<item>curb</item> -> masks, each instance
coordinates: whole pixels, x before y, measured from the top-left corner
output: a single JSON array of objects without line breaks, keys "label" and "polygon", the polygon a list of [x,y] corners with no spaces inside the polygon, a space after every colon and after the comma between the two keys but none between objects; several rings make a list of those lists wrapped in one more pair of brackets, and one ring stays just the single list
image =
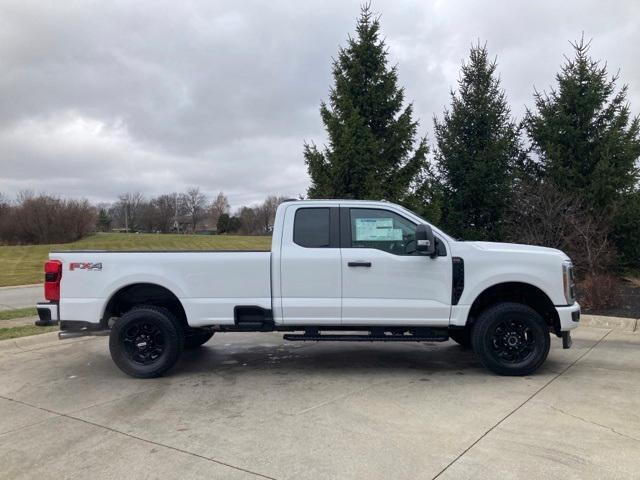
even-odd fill
[{"label": "curb", "polygon": [[100,338],[102,337],[91,336],[66,339],[62,342],[58,337],[58,331],[53,331],[44,333],[0,341],[0,355],[11,353],[19,353],[45,348],[67,345],[80,342],[85,342],[92,339]]},{"label": "curb", "polygon": [[629,332],[637,332],[640,328],[640,319],[617,317],[602,316],[596,315],[582,314],[580,320],[580,325],[589,327],[613,329]]}]

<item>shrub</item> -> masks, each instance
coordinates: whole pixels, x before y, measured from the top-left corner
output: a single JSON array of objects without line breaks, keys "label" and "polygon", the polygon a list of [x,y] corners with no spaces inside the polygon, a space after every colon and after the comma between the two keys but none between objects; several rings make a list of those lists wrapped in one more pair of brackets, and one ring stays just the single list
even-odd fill
[{"label": "shrub", "polygon": [[577,284],[580,303],[586,310],[598,310],[618,306],[620,298],[620,282],[619,278],[611,274],[588,274]]},{"label": "shrub", "polygon": [[89,234],[94,230],[96,222],[96,211],[86,200],[64,200],[46,195],[35,195],[26,194],[20,196],[16,204],[3,209],[0,218],[0,242],[7,244],[30,244],[63,243],[77,240]]},{"label": "shrub", "polygon": [[591,212],[574,196],[549,183],[535,184],[524,182],[516,189],[514,206],[508,216],[508,240],[513,242],[545,246],[559,249],[567,253],[574,263],[579,279],[584,279],[588,275],[593,275],[610,270],[616,261],[616,249],[610,240],[611,230],[611,215],[606,212]]}]

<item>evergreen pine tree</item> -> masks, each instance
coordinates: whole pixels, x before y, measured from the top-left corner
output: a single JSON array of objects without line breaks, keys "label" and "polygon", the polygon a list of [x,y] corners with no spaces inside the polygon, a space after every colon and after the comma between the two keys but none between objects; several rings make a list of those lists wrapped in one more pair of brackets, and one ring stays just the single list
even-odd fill
[{"label": "evergreen pine tree", "polygon": [[415,139],[418,123],[412,119],[412,104],[403,108],[404,90],[397,85],[397,67],[389,67],[385,43],[380,37],[380,19],[372,14],[369,5],[364,5],[357,23],[356,38],[349,38],[346,48],[341,48],[333,66],[334,85],[330,92],[328,104],[321,102],[320,114],[329,138],[328,145],[319,150],[314,143],[304,145],[304,154],[311,181],[308,196],[312,198],[335,198],[386,199],[392,201],[409,203],[415,186],[419,184],[425,171],[428,148],[425,138],[419,139],[414,150]]},{"label": "evergreen pine tree", "polygon": [[97,225],[100,232],[106,232],[110,230],[112,219],[104,208],[100,208],[98,216]]},{"label": "evergreen pine tree", "polygon": [[217,226],[216,224],[218,234],[229,233],[231,230],[231,218],[229,214],[225,212],[220,215],[217,221]]},{"label": "evergreen pine tree", "polygon": [[620,201],[632,190],[638,179],[637,161],[640,155],[640,125],[638,117],[632,118],[626,100],[627,89],[626,85],[616,92],[617,74],[609,79],[606,66],[590,58],[588,52],[590,44],[582,39],[573,45],[575,52],[574,59],[568,59],[556,76],[557,89],[552,89],[549,94],[535,92],[535,112],[528,111],[524,123],[543,175],[561,188],[579,198],[596,213],[613,210]]},{"label": "evergreen pine tree", "polygon": [[445,110],[442,121],[434,118],[437,147],[435,158],[442,189],[442,222],[445,230],[455,236],[470,240],[501,240],[504,236],[504,224],[512,192],[512,170],[521,152],[517,127],[511,117],[510,109],[496,73],[496,61],[489,61],[486,46],[477,45],[471,48],[469,61],[463,64],[457,92],[451,92],[452,103],[449,110]]},{"label": "evergreen pine tree", "polygon": [[629,267],[636,270],[640,268],[640,231],[640,184],[634,191],[624,195],[619,207],[617,207],[613,219],[614,224],[611,239],[617,248],[618,257],[618,263],[625,267]]},{"label": "evergreen pine tree", "polygon": [[536,112],[528,111],[524,124],[538,158],[535,161],[544,178],[581,200],[593,215],[610,217],[613,229],[611,237],[620,255],[619,263],[634,267],[640,266],[640,249],[637,244],[640,233],[640,192],[638,162],[640,155],[640,118],[632,117],[626,100],[627,85],[616,91],[617,75],[608,77],[607,66],[589,56],[590,43],[582,39],[572,45],[575,52],[573,59],[568,59],[556,76],[557,89],[552,89],[549,94],[534,92]]}]

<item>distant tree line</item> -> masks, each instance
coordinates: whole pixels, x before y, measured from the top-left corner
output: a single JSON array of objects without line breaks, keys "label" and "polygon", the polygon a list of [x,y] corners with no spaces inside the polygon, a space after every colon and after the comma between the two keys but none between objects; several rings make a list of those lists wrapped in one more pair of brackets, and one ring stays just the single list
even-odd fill
[{"label": "distant tree line", "polygon": [[213,199],[207,198],[196,186],[183,193],[168,193],[146,199],[140,191],[121,194],[116,202],[92,205],[86,200],[68,200],[44,194],[37,195],[23,191],[13,202],[0,193],[0,244],[39,244],[72,242],[95,232],[196,233],[217,234],[266,235],[271,233],[277,207],[283,202],[284,197],[270,196],[257,206],[245,206],[232,213],[227,196],[221,192]]},{"label": "distant tree line", "polygon": [[452,235],[463,240],[507,241],[544,245],[562,249],[572,257],[583,280],[606,276],[613,269],[640,267],[640,189],[638,163],[640,156],[640,119],[631,115],[627,99],[627,86],[617,87],[618,75],[609,76],[606,64],[589,57],[589,43],[582,39],[572,44],[574,55],[566,59],[555,79],[557,85],[548,92],[533,91],[533,104],[521,121],[514,120],[498,74],[496,59],[490,59],[486,45],[473,44],[468,60],[463,62],[457,88],[451,92],[451,104],[440,117],[434,117],[435,140],[432,153],[425,137],[417,136],[418,121],[413,120],[412,104],[404,104],[404,89],[398,86],[398,66],[388,66],[388,50],[380,33],[380,19],[365,5],[357,22],[355,37],[350,37],[333,62],[334,83],[329,94],[329,101],[320,105],[320,112],[329,140],[322,149],[313,143],[304,144],[304,156],[312,182],[307,194],[312,198],[338,197],[395,201],[413,209]]},{"label": "distant tree line", "polygon": [[273,223],[277,207],[285,199],[282,197],[270,196],[262,203],[255,207],[244,206],[232,214],[228,199],[222,191],[213,199],[207,198],[198,187],[193,187],[182,193],[170,193],[147,199],[139,192],[121,194],[113,205],[99,205],[98,227],[99,231],[125,231],[171,233],[234,233],[246,235],[262,235],[269,234]]}]

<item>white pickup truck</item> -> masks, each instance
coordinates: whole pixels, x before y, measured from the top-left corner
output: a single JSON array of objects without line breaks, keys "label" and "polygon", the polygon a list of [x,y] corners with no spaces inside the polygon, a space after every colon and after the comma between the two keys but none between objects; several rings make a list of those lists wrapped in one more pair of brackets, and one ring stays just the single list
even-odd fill
[{"label": "white pickup truck", "polygon": [[576,300],[571,260],[560,250],[515,244],[457,241],[408,210],[387,202],[340,200],[288,201],[278,206],[270,251],[54,251],[45,265],[45,303],[38,303],[39,325],[60,324],[60,338],[88,335],[109,335],[110,354],[118,367],[129,375],[143,378],[160,376],[175,364],[184,348],[195,348],[207,342],[216,332],[283,331],[285,341],[361,341],[404,342],[445,341],[450,338],[464,346],[472,348],[486,368],[501,375],[525,375],[534,372],[546,359],[550,346],[550,332],[561,338],[565,349],[571,346],[570,331],[579,325],[580,307]]}]

